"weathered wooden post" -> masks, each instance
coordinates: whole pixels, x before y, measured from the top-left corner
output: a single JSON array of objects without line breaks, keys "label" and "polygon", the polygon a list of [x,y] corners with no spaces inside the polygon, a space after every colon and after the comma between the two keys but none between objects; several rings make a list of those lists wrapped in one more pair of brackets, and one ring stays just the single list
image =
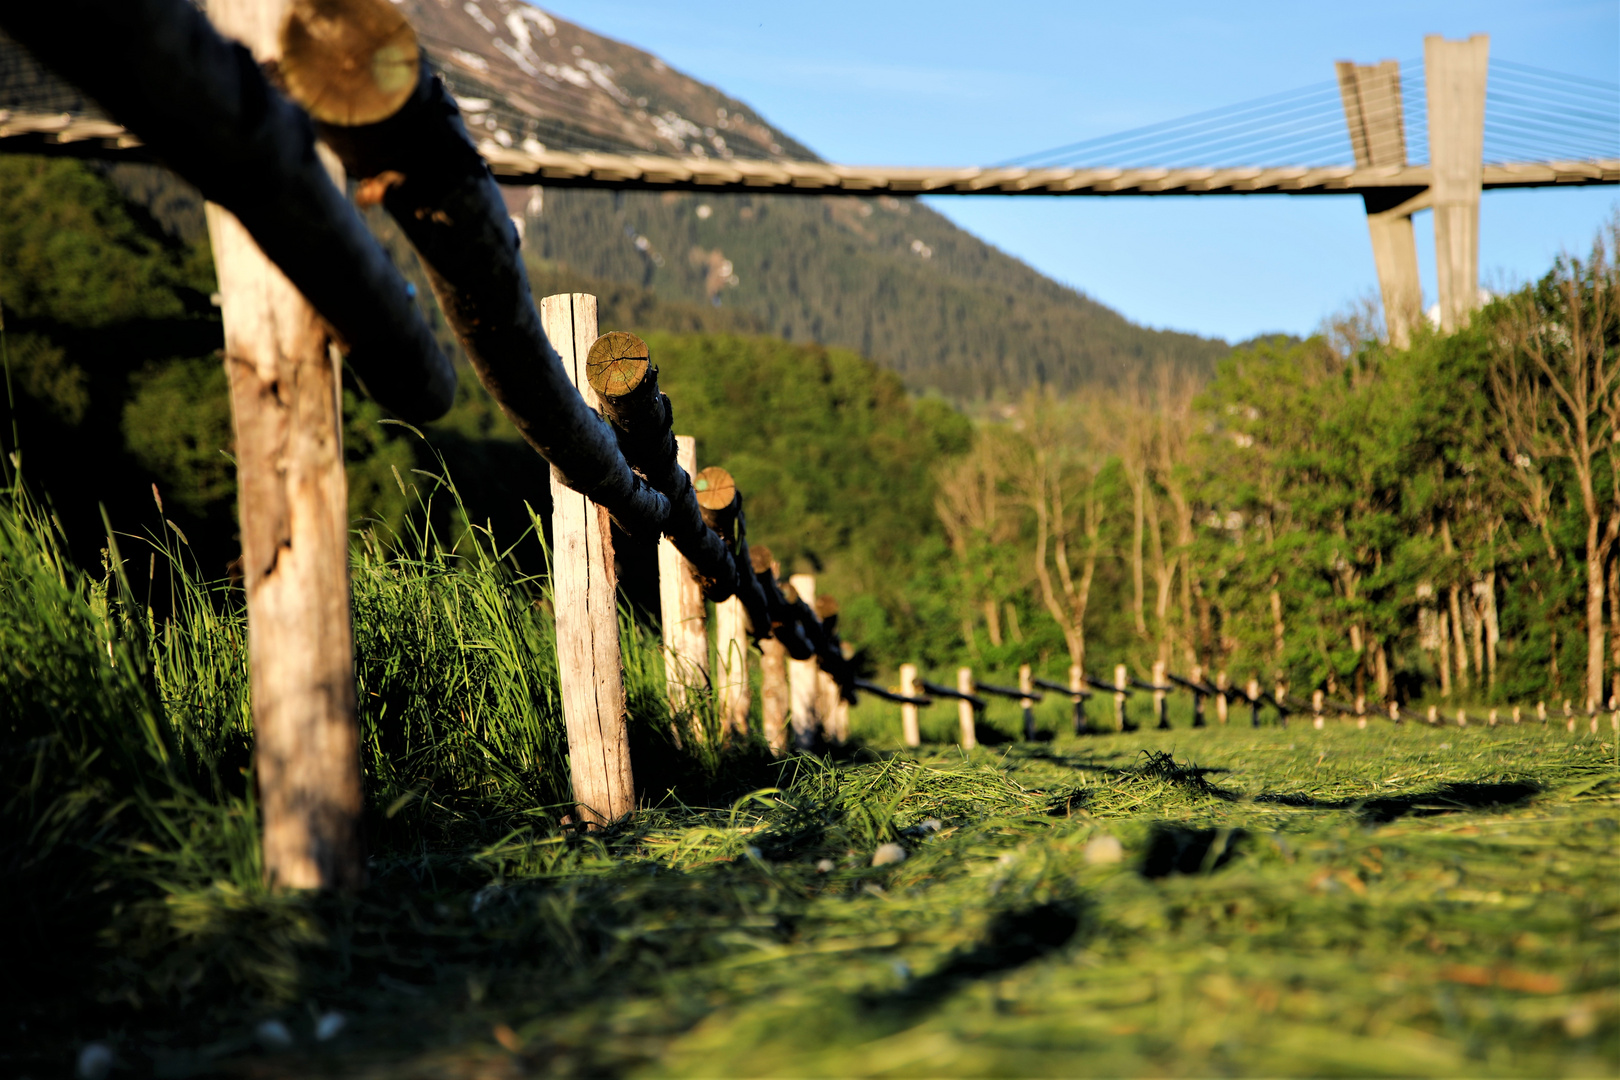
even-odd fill
[{"label": "weathered wooden post", "polygon": [[748,671],[747,619],[740,597],[733,596],[716,604],[716,641],[719,703],[724,730],[730,736],[746,735],[751,698]]},{"label": "weathered wooden post", "polygon": [[[761,658],[761,712],[763,732],[767,743],[774,754],[781,755],[787,751],[790,707],[790,695],[787,670],[788,656],[786,647],[774,637],[765,637],[760,640]],[[769,547],[757,546],[750,549],[751,568],[756,575],[775,573],[777,566]]]},{"label": "weathered wooden post", "polygon": [[1258,678],[1251,678],[1245,688],[1251,711],[1251,726],[1256,728],[1260,727],[1260,686]]},{"label": "weathered wooden post", "polygon": [[977,746],[975,709],[971,701],[966,699],[974,694],[975,690],[973,675],[971,667],[959,667],[957,674],[957,686],[960,693],[966,697],[958,699],[958,709],[961,747],[971,749]]},{"label": "weathered wooden post", "polygon": [[[834,698],[833,702],[832,725],[835,737],[841,744],[849,740],[849,718],[850,704],[845,698],[835,682],[833,682]],[[852,660],[855,654],[855,648],[848,642],[841,642],[839,646],[840,655],[847,661]]]},{"label": "weathered wooden post", "polygon": [[[901,708],[902,735],[904,745],[908,747],[920,747],[920,735],[918,706],[910,703],[902,703]],[[907,698],[917,697],[917,667],[913,664],[903,664],[900,668],[900,693]]]},{"label": "weathered wooden post", "polygon": [[[814,656],[803,660],[789,658],[788,664],[793,742],[796,748],[802,750],[814,750],[821,733],[822,718],[820,711],[818,676],[820,672],[818,660]],[[789,577],[789,589],[785,593],[790,601],[796,598],[815,608],[815,576],[810,574],[794,574]]]},{"label": "weathered wooden post", "polygon": [[1071,664],[1069,670],[1069,685],[1072,701],[1074,734],[1081,735],[1090,732],[1084,705],[1085,685],[1083,667],[1078,664]]},{"label": "weathered wooden post", "polygon": [[1167,695],[1165,690],[1167,665],[1163,660],[1154,663],[1152,670],[1152,676],[1154,685],[1153,698],[1158,730],[1169,730],[1171,726],[1168,720],[1167,709]]},{"label": "weathered wooden post", "polygon": [[1388,714],[1389,718],[1393,723],[1397,724],[1401,723],[1401,716],[1399,704],[1392,698],[1388,703]]},{"label": "weathered wooden post", "polygon": [[[234,215],[212,203],[205,211],[218,278],[225,335],[224,363],[232,407],[249,640],[250,689],[256,774],[263,825],[263,868],[271,887],[352,890],[364,884],[366,876],[359,825],[362,797],[352,651],[346,480],[343,461],[340,375],[327,326],[303,296],[264,254]],[[220,32],[246,44],[260,64],[276,61],[284,0],[211,0],[207,11]],[[323,156],[341,186],[341,169]]]},{"label": "weathered wooden post", "polygon": [[1123,664],[1117,664],[1115,668],[1115,716],[1116,730],[1121,732],[1129,730],[1126,706],[1128,679],[1127,667]]},{"label": "weathered wooden post", "polygon": [[[627,817],[636,807],[628,742],[627,715],[610,519],[606,510],[564,484],[554,467],[551,475],[552,513],[552,581],[560,688],[568,743],[573,792],[581,822],[603,824]],[[587,356],[598,335],[596,298],[588,294],[558,294],[541,300],[542,329],[556,350],[569,379],[593,410],[599,403],[587,375]]]},{"label": "weathered wooden post", "polygon": [[[1201,689],[1194,689],[1193,716],[1192,727],[1197,728],[1202,728],[1206,726],[1205,715],[1205,699],[1206,695]],[[1195,687],[1204,687],[1204,672],[1201,665],[1194,665],[1191,672],[1191,681]]]},{"label": "weathered wooden post", "polygon": [[1516,725],[1522,724],[1522,712],[1521,707],[1517,705],[1513,707],[1512,714],[1512,722]]},{"label": "weathered wooden post", "polygon": [[1223,726],[1227,725],[1229,717],[1229,700],[1227,692],[1230,686],[1227,673],[1223,670],[1217,673],[1215,685],[1218,691],[1216,698],[1216,709],[1218,722]]},{"label": "weathered wooden post", "polygon": [[1324,726],[1324,693],[1321,689],[1313,690],[1312,697],[1313,727],[1317,730],[1322,730]]},{"label": "weathered wooden post", "polygon": [[[700,740],[705,737],[703,720],[694,714],[695,695],[691,692],[709,684],[709,666],[706,606],[702,590],[690,564],[666,535],[659,540],[658,557],[661,623],[664,652],[666,692],[673,718]],[[696,475],[695,438],[676,435],[677,463],[689,476]]]},{"label": "weathered wooden post", "polygon": [[1031,696],[1033,692],[1033,677],[1031,664],[1022,664],[1019,670],[1019,690],[1024,696],[1020,698],[1024,737],[1025,741],[1034,741],[1036,734],[1033,706],[1034,702]]},{"label": "weathered wooden post", "polygon": [[[847,708],[836,680],[817,664],[817,712],[821,719],[823,729],[829,741],[841,744],[847,740]],[[836,599],[829,595],[816,595],[813,605],[817,618],[827,630],[835,626],[839,609]]]},{"label": "weathered wooden post", "polygon": [[[751,699],[748,671],[748,617],[740,595],[734,595],[715,604],[716,640],[716,688],[723,730],[729,738],[746,735]],[[727,538],[734,534],[740,501],[733,478],[725,469],[710,465],[693,477],[692,484],[697,503],[706,523]]]}]

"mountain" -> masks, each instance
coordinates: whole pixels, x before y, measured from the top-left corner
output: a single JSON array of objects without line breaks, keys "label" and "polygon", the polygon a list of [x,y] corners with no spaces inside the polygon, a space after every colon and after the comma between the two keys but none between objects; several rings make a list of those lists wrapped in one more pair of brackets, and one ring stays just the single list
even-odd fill
[{"label": "mountain", "polygon": [[[538,278],[570,273],[637,285],[668,301],[730,308],[761,330],[785,339],[852,348],[900,374],[909,387],[967,402],[1009,396],[1040,384],[1062,390],[1118,379],[1156,360],[1204,371],[1229,350],[1225,342],[1142,327],[976,238],[917,200],[885,196],[757,196],[553,189],[509,192]],[[680,73],[650,53],[592,32],[518,0],[401,0],[400,4],[461,105],[474,136],[501,145],[700,156],[817,160],[813,153],[738,99]]]}]

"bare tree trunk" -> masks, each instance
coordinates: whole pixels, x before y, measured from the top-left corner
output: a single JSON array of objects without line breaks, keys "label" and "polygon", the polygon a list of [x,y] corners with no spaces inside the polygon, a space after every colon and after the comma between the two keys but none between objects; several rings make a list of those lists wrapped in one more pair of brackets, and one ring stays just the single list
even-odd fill
[{"label": "bare tree trunk", "polygon": [[1149,491],[1144,499],[1150,543],[1149,548],[1155,585],[1155,616],[1157,635],[1157,657],[1160,662],[1168,664],[1171,649],[1171,630],[1169,624],[1169,607],[1174,588],[1175,560],[1167,559],[1165,553],[1157,498]]},{"label": "bare tree trunk", "polygon": [[1451,638],[1451,628],[1449,612],[1442,610],[1438,613],[1439,625],[1439,643],[1438,650],[1442,697],[1450,698],[1452,691]]},{"label": "bare tree trunk", "polygon": [[1477,677],[1483,675],[1486,667],[1485,654],[1485,635],[1483,605],[1481,594],[1480,583],[1476,581],[1471,587],[1464,612],[1473,663],[1473,669]]},{"label": "bare tree trunk", "polygon": [[982,607],[984,614],[990,641],[992,646],[999,647],[1003,644],[1001,623],[997,601],[992,597],[986,597],[982,602]]},{"label": "bare tree trunk", "polygon": [[1482,582],[1482,597],[1484,612],[1483,618],[1485,635],[1487,677],[1487,685],[1493,691],[1496,685],[1498,653],[1498,647],[1500,639],[1500,624],[1495,596],[1496,572],[1494,568],[1486,574]]},{"label": "bare tree trunk", "polygon": [[1447,588],[1449,617],[1453,639],[1451,643],[1456,672],[1456,682],[1460,693],[1465,693],[1469,687],[1469,680],[1465,633],[1462,619],[1459,587],[1454,584]]},{"label": "bare tree trunk", "polygon": [[1147,636],[1144,606],[1145,600],[1144,563],[1143,554],[1146,477],[1142,476],[1134,484],[1134,505],[1132,563],[1133,597],[1133,611],[1136,631],[1144,640]]},{"label": "bare tree trunk", "polygon": [[1589,516],[1586,570],[1586,618],[1588,641],[1586,684],[1586,704],[1588,712],[1596,709],[1602,700],[1605,642],[1604,602],[1605,586],[1604,562],[1599,547],[1599,522],[1596,516]]},{"label": "bare tree trunk", "polygon": [[1275,662],[1280,672],[1282,666],[1285,650],[1285,628],[1283,614],[1283,608],[1280,594],[1276,587],[1277,579],[1275,574],[1272,581],[1273,587],[1270,592],[1270,604],[1273,617],[1273,629]]},{"label": "bare tree trunk", "polygon": [[1612,554],[1609,561],[1608,600],[1610,616],[1611,672],[1611,702],[1620,703],[1620,554]]}]

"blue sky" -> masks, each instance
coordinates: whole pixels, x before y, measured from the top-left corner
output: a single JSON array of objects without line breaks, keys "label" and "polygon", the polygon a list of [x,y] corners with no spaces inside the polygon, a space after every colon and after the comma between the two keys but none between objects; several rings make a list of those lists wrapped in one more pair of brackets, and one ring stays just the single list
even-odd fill
[{"label": "blue sky", "polygon": [[[1471,2],[1243,3],[1171,0],[1135,4],[933,1],[925,4],[836,1],[790,4],[664,0],[554,0],[541,5],[571,21],[654,52],[688,74],[723,88],[829,160],[854,163],[933,165],[989,164],[1063,144],[1332,79],[1334,60],[1418,59],[1425,34],[1490,33],[1492,58],[1620,83],[1620,3],[1477,0]],[[1264,331],[1309,332],[1324,317],[1377,290],[1360,198],[1218,197],[1214,198],[936,197],[928,202],[971,232],[1141,322],[1239,340]],[[1620,187],[1485,193],[1481,211],[1481,278],[1486,285],[1526,280],[1541,273],[1559,251],[1587,249],[1598,229],[1620,206]],[[1432,233],[1427,212],[1415,218],[1427,299],[1434,298]]]}]

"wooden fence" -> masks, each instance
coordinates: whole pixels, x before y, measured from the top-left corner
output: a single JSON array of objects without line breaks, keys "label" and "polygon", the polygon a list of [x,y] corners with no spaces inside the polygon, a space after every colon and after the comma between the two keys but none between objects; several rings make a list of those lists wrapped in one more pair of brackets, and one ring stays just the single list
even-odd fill
[{"label": "wooden fence", "polygon": [[609,525],[664,537],[666,651],[673,705],[685,709],[687,688],[709,678],[703,604],[713,600],[722,611],[727,724],[747,722],[746,638],[764,647],[766,733],[784,747],[784,691],[771,678],[791,665],[793,742],[812,744],[827,714],[835,731],[854,690],[851,666],[832,623],[817,616],[813,583],[780,586],[769,552],[750,552],[741,496],[723,471],[709,469],[694,485],[692,447],[677,439],[645,345],[629,334],[598,334],[594,297],[549,297],[537,309],[500,191],[405,20],[388,0],[208,0],[206,15],[188,0],[56,0],[0,8],[0,25],[50,67],[93,97],[158,159],[203,192],[219,271],[238,465],[250,642],[251,690],[268,882],[283,887],[356,888],[365,878],[359,838],[360,776],[348,608],[346,504],[336,359],[348,364],[374,399],[410,421],[442,416],[454,399],[455,376],[399,274],[343,191],[351,179],[360,205],[380,205],[398,224],[428,272],[438,303],[481,381],[530,445],[552,465],[559,668],[575,798],[582,823],[611,823],[634,809]]},{"label": "wooden fence", "polygon": [[[1262,689],[1258,678],[1252,678],[1239,690],[1221,670],[1210,681],[1196,665],[1187,676],[1175,675],[1162,662],[1154,664],[1150,682],[1131,675],[1126,665],[1115,666],[1112,681],[1094,677],[1071,665],[1067,684],[1033,675],[1030,663],[1020,666],[1017,688],[978,681],[970,667],[958,668],[956,688],[921,678],[916,664],[900,665],[898,689],[886,689],[858,679],[855,684],[900,704],[900,734],[904,746],[921,746],[918,708],[931,706],[936,699],[955,700],[959,711],[959,745],[970,749],[978,744],[977,729],[989,704],[982,695],[1017,700],[1022,711],[1022,737],[1031,742],[1039,737],[1032,707],[1044,699],[1044,691],[1068,697],[1072,704],[1072,728],[1074,735],[1097,735],[1138,730],[1127,714],[1127,699],[1138,693],[1150,693],[1156,729],[1171,730],[1167,701],[1172,693],[1186,692],[1192,699],[1192,728],[1207,727],[1205,700],[1215,701],[1217,724],[1227,725],[1232,703],[1248,707],[1250,726],[1261,727],[1263,709],[1269,710],[1277,723],[1285,727],[1291,719],[1309,719],[1314,729],[1321,730],[1331,718],[1366,730],[1370,722],[1382,719],[1397,724],[1416,719],[1393,700],[1371,704],[1362,696],[1352,703],[1328,697],[1322,690],[1314,690],[1309,702],[1292,700],[1280,683],[1273,692]],[[1471,713],[1467,708],[1430,705],[1420,719],[1431,725],[1484,726],[1525,723],[1529,710],[1522,706],[1499,706]],[[1566,698],[1557,717],[1550,715],[1545,700],[1535,704],[1533,719],[1545,725],[1560,720],[1571,734],[1584,727],[1596,735],[1606,712],[1611,729],[1620,734],[1620,699],[1611,698],[1607,710],[1577,711]],[[1106,719],[1098,724],[1087,712],[1087,701],[1099,694],[1112,700]]]}]

